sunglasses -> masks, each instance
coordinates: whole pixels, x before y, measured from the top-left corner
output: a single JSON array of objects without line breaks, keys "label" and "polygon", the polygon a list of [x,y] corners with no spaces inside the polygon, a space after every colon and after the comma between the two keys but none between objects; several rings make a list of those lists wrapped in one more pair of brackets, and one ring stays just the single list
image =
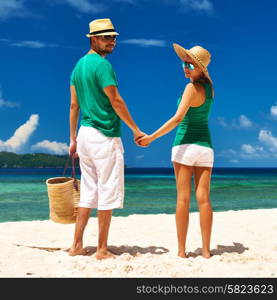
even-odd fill
[{"label": "sunglasses", "polygon": [[116,39],[116,35],[101,35],[103,36],[98,36],[100,37],[105,41],[115,41]]},{"label": "sunglasses", "polygon": [[182,67],[185,68],[186,67],[190,70],[194,70],[195,68],[195,66],[191,63],[186,62],[182,62]]}]

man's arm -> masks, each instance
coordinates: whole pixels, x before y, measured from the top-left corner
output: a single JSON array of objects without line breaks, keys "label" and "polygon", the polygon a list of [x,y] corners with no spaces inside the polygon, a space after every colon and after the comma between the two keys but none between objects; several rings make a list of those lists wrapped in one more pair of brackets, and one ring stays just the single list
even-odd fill
[{"label": "man's arm", "polygon": [[72,155],[76,152],[76,148],[77,144],[76,140],[77,134],[77,128],[79,116],[79,107],[78,100],[76,92],[74,85],[71,85],[70,88],[71,95],[70,112],[70,141],[69,154]]},{"label": "man's arm", "polygon": [[120,118],[120,119],[124,121],[129,128],[133,131],[135,141],[138,137],[145,135],[144,134],[144,133],[140,131],[140,130],[134,121],[129,112],[127,106],[125,102],[120,95],[118,90],[116,86],[111,85],[106,87],[105,86],[104,91],[105,93],[109,99],[112,106],[115,111]]}]

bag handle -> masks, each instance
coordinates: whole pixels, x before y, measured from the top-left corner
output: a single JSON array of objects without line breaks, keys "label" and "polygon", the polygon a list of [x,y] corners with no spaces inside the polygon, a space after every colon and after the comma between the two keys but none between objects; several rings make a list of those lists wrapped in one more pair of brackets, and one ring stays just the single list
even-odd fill
[{"label": "bag handle", "polygon": [[76,191],[78,191],[78,185],[76,177],[75,160],[75,159],[74,155],[70,155],[67,160],[63,171],[63,175],[62,175],[64,178],[67,169],[68,167],[69,161],[71,156],[72,166],[72,171],[71,176],[72,176],[74,180],[73,185]]}]

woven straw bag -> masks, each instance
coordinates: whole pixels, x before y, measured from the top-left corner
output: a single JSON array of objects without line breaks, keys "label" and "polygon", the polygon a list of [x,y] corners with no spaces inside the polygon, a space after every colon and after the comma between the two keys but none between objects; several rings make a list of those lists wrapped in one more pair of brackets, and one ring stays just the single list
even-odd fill
[{"label": "woven straw bag", "polygon": [[[46,182],[48,194],[49,201],[50,217],[51,220],[57,223],[68,224],[76,222],[77,213],[77,209],[80,198],[80,180],[76,179],[75,164],[73,156],[72,159],[72,177],[56,177],[47,179]],[[68,164],[68,160],[63,173],[64,176]]]}]

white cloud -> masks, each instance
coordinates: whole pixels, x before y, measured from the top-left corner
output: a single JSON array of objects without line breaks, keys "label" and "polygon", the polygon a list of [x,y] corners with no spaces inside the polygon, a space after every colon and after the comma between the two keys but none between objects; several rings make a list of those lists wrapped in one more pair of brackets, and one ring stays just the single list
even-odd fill
[{"label": "white cloud", "polygon": [[230,162],[236,162],[239,158],[246,159],[274,159],[274,162],[276,162],[277,154],[277,137],[273,136],[271,132],[272,131],[260,130],[259,134],[258,139],[261,144],[260,145],[242,144],[239,151],[236,151],[232,149],[224,150],[220,152],[218,156],[226,158],[230,160]]},{"label": "white cloud", "polygon": [[192,11],[194,11],[200,13],[204,13],[210,15],[214,14],[214,10],[213,3],[209,0],[180,0],[180,2],[185,12]]},{"label": "white cloud", "polygon": [[135,5],[137,2],[136,0],[111,0],[114,2],[121,2]]},{"label": "white cloud", "polygon": [[144,158],[146,156],[142,155],[138,155],[134,158],[136,158],[136,160],[140,160]]},{"label": "white cloud", "polygon": [[229,149],[221,151],[218,155],[218,157],[222,157],[227,159],[230,161],[228,162],[235,163],[233,164],[239,163],[238,156],[239,156],[237,152],[238,151],[236,151],[232,149]]},{"label": "white cloud", "polygon": [[277,102],[276,105],[271,107],[270,110],[271,115],[272,117],[277,119]]},{"label": "white cloud", "polygon": [[37,114],[33,114],[26,123],[22,125],[14,132],[13,136],[6,141],[1,141],[0,139],[0,150],[3,151],[17,152],[21,150],[21,149],[27,142],[32,134],[36,129],[38,125],[39,117]]},{"label": "white cloud", "polygon": [[159,47],[166,47],[167,45],[166,41],[162,40],[146,39],[129,39],[121,41],[121,43],[130,44],[136,45],[144,47],[154,46]]},{"label": "white cloud", "polygon": [[11,108],[20,106],[19,105],[19,104],[14,102],[8,101],[5,100],[1,98],[1,95],[0,97],[0,108],[2,107],[6,107],[4,106]]},{"label": "white cloud", "polygon": [[234,119],[229,123],[228,124],[224,117],[218,117],[218,123],[223,127],[233,129],[247,129],[254,128],[255,126],[253,122],[246,116],[244,115],[240,115],[238,118]]},{"label": "white cloud", "polygon": [[41,150],[46,152],[49,153],[61,155],[66,154],[68,153],[68,149],[69,147],[66,143],[62,143],[54,141],[42,140],[44,141],[39,142],[36,144],[32,146],[32,150]]},{"label": "white cloud", "polygon": [[263,148],[258,146],[254,147],[252,145],[248,144],[243,144],[241,147],[242,151],[245,153],[249,154],[253,154],[263,151]]},{"label": "white cloud", "polygon": [[228,127],[228,124],[226,122],[224,117],[219,117],[217,118],[219,123],[222,127]]},{"label": "white cloud", "polygon": [[5,20],[10,18],[13,17],[23,16],[27,14],[27,11],[24,5],[25,0],[1,0],[0,3],[0,20]]},{"label": "white cloud", "polygon": [[1,42],[9,46],[16,47],[31,48],[35,48],[39,49],[40,48],[44,48],[48,47],[49,48],[58,47],[58,45],[56,44],[47,43],[39,41],[31,41],[33,40],[25,41],[14,41],[7,39],[0,39],[0,43]]},{"label": "white cloud", "polygon": [[17,103],[5,100],[2,95],[2,90],[0,86],[0,108],[3,107],[8,107],[10,108],[17,107],[20,105]]},{"label": "white cloud", "polygon": [[242,159],[259,159],[266,158],[270,157],[269,152],[265,151],[263,147],[259,146],[253,146],[249,144],[242,144],[240,150],[238,151],[231,149],[224,150],[219,153],[218,157],[223,157],[229,160],[229,162],[233,163],[237,163]]},{"label": "white cloud", "polygon": [[255,149],[253,148],[254,147],[248,144],[243,144],[241,147],[242,151],[243,151],[249,154],[253,154],[255,151]]},{"label": "white cloud", "polygon": [[4,38],[2,38],[1,37],[0,42],[9,42],[11,40]]},{"label": "white cloud", "polygon": [[27,48],[40,48],[53,47],[57,47],[57,45],[53,44],[47,44],[43,42],[37,41],[21,41],[17,42],[14,42],[10,43],[10,46],[22,47]]},{"label": "white cloud", "polygon": [[237,156],[237,151],[236,151],[232,149],[229,149],[221,151],[218,155],[220,157],[224,157],[231,158],[235,156]]},{"label": "white cloud", "polygon": [[[102,4],[98,3],[91,3],[91,1],[87,0],[63,0],[63,2],[76,9],[80,12],[83,13],[98,13],[103,11],[106,10],[106,6]],[[59,2],[61,2],[60,0]]]},{"label": "white cloud", "polygon": [[249,144],[244,144],[242,145],[241,146],[241,150],[240,157],[247,159],[256,159],[269,157],[268,153],[265,151],[263,147],[259,146],[253,146]]},{"label": "white cloud", "polygon": [[277,151],[277,138],[272,135],[271,131],[261,130],[260,130],[259,134],[259,138],[258,136],[260,142],[268,146],[270,151],[276,153]]},{"label": "white cloud", "polygon": [[239,127],[245,128],[249,128],[253,126],[253,123],[244,115],[240,115],[239,120]]}]

